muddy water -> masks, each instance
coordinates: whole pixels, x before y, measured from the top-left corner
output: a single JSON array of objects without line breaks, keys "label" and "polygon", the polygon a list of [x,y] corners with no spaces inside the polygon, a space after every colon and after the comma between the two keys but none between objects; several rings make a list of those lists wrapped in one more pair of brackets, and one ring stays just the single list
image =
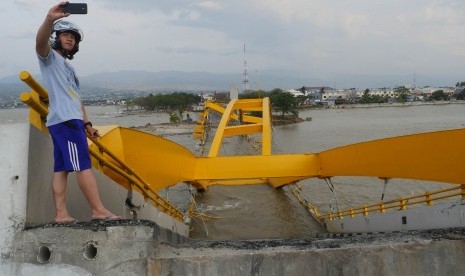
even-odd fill
[{"label": "muddy water", "polygon": [[[337,109],[303,111],[299,114],[303,119],[311,116],[312,120],[297,124],[273,127],[273,153],[292,153],[317,152],[327,149],[348,144],[394,136],[430,131],[465,127],[465,105],[453,104],[447,105],[380,108]],[[193,224],[192,236],[207,239],[245,239],[283,237],[304,237],[323,230],[321,226],[311,218],[306,211],[295,199],[288,188],[275,190],[265,185],[254,185],[238,187],[213,187],[198,198],[199,209],[222,218]],[[332,208],[343,208],[378,202],[381,198],[384,182],[376,178],[352,177],[336,177],[331,180],[336,189],[336,199],[324,180],[314,179],[299,182],[305,197],[319,205],[322,210],[328,211]],[[385,200],[421,193],[425,191],[443,188],[444,184],[418,181],[393,179],[389,182],[385,195]],[[222,150],[222,154],[229,154],[247,148],[248,143],[240,138],[233,138],[228,140]]]},{"label": "muddy water", "polygon": [[[465,104],[449,104],[447,105],[343,109],[311,110],[301,111],[300,117],[304,118],[311,117],[311,121],[273,128],[273,153],[293,153],[316,152],[353,143],[394,136],[431,131],[465,127]],[[196,197],[196,210],[209,216],[210,220],[193,219],[191,237],[206,239],[248,239],[290,237],[306,237],[323,230],[321,226],[309,216],[307,212],[293,196],[288,188],[275,190],[265,185],[234,186],[214,186]],[[324,180],[313,179],[300,182],[304,197],[316,203],[324,210],[339,207],[355,206],[379,202],[383,188],[383,182],[376,178],[350,177],[336,177],[331,180],[336,188],[337,201]],[[116,107],[90,107],[86,110],[95,125],[116,124],[129,127],[168,123],[169,119],[168,114],[152,114],[123,116]],[[415,194],[444,187],[445,184],[394,179],[389,182],[385,196],[386,200]],[[162,125],[154,127],[165,137],[181,144],[199,155],[199,148],[189,132],[193,125],[181,125],[187,131],[175,131]],[[255,144],[242,138],[227,138],[221,150],[221,155],[240,154],[253,154]],[[179,185],[162,192],[179,206],[185,206],[186,199],[190,193],[185,185]],[[27,122],[26,110],[0,110],[0,123]]]}]

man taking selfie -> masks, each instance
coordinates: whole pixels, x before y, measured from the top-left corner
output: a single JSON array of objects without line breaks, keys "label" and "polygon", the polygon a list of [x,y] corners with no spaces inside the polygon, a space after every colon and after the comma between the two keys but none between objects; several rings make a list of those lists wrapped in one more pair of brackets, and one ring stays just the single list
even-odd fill
[{"label": "man taking selfie", "polygon": [[68,173],[75,170],[79,186],[90,206],[92,219],[117,220],[122,219],[105,208],[100,198],[95,178],[91,170],[90,156],[86,136],[86,132],[93,137],[100,136],[87,117],[85,109],[81,101],[79,86],[79,81],[73,68],[68,61],[73,59],[79,49],[79,45],[83,38],[83,32],[75,23],[60,19],[70,16],[63,9],[69,2],[63,2],[50,9],[36,36],[36,51],[38,56],[40,68],[44,84],[48,91],[49,97],[49,111],[46,124],[52,138],[54,149],[54,171],[52,179],[52,189],[56,212],[55,223],[71,223],[76,221],[68,212],[66,204],[66,190]]}]

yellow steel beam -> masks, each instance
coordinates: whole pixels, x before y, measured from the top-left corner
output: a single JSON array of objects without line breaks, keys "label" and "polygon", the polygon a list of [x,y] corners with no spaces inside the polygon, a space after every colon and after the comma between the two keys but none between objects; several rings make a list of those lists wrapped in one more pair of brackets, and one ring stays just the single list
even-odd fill
[{"label": "yellow steel beam", "polygon": [[262,106],[262,119],[263,124],[262,131],[262,155],[270,155],[272,154],[271,147],[271,135],[272,137],[271,128],[271,114],[269,98],[268,97],[263,99]]},{"label": "yellow steel beam", "polygon": [[196,157],[194,174],[192,180],[202,180],[241,179],[270,178],[293,177],[313,177],[319,175],[319,163],[316,154],[288,154],[290,155],[254,156],[224,156],[212,158],[208,157]]},{"label": "yellow steel beam", "polygon": [[266,183],[278,187],[313,177],[348,176],[367,176],[396,178],[405,178],[453,183],[465,184],[465,171],[462,166],[465,162],[465,147],[450,147],[451,144],[460,145],[465,139],[465,129],[435,132],[385,139],[346,146],[314,154],[297,154],[258,156],[195,157],[189,150],[173,142],[157,136],[135,130],[118,127],[105,132],[101,140],[114,153],[141,175],[154,190],[162,189],[185,181],[205,189],[210,185],[242,185]]},{"label": "yellow steel beam", "polygon": [[154,190],[158,190],[191,179],[195,165],[195,155],[185,148],[169,140],[132,129],[124,128],[117,128],[102,136],[102,143],[110,147],[112,152],[137,172],[144,179],[149,183]]},{"label": "yellow steel beam", "polygon": [[275,188],[277,188],[293,183],[297,182],[308,177],[282,177],[278,178],[261,178],[239,179],[229,179],[201,181],[202,180],[190,182],[195,183],[199,182],[204,184],[204,186],[219,185],[235,186],[236,185],[247,185],[266,184],[270,185]]},{"label": "yellow steel beam", "polygon": [[262,111],[262,107],[260,106],[258,107],[242,108],[240,109],[243,110],[245,112],[257,111],[260,112]]},{"label": "yellow steel beam", "polygon": [[[255,133],[262,133],[262,155],[271,155],[271,128],[270,119],[269,99],[252,99],[240,100],[236,99],[232,100],[224,111],[223,109],[208,101],[207,106],[224,114],[219,124],[208,155],[210,157],[218,156],[221,145],[225,136],[243,135]],[[251,116],[242,115],[243,121],[242,123],[252,123],[250,124],[245,124],[237,126],[228,126],[231,119],[239,120],[239,116],[233,111],[245,109],[244,108],[254,109],[262,111],[264,118],[259,118]]]},{"label": "yellow steel beam", "polygon": [[[261,124],[263,120],[261,119],[263,118],[253,116],[245,115],[242,116],[243,120],[242,119],[243,123],[259,123]],[[235,114],[234,113],[233,118],[237,120],[238,116]]]},{"label": "yellow steel beam", "polygon": [[41,116],[46,117],[48,113],[48,107],[41,103],[39,98],[35,96],[32,92],[30,93],[25,92],[20,95],[20,100],[24,103],[28,105],[34,110],[41,115]]},{"label": "yellow steel beam", "polygon": [[30,123],[42,132],[48,134],[48,129],[45,125],[46,118],[48,113],[48,92],[31,76],[29,72],[25,71],[22,71],[19,76],[21,80],[31,87],[31,91],[22,93],[20,96],[21,101],[30,106],[31,108],[29,111],[29,119]]},{"label": "yellow steel beam", "polygon": [[237,100],[238,99],[234,99],[229,102],[229,103],[224,111],[223,115],[219,124],[215,135],[211,145],[210,150],[208,154],[209,157],[213,157],[218,156],[219,152],[223,139],[223,132],[224,130],[228,125],[231,118],[231,115],[234,109],[234,106]]},{"label": "yellow steel beam", "polygon": [[235,107],[237,108],[235,109],[252,110],[254,111],[261,110],[262,106],[262,100],[260,99],[243,99],[239,101],[238,100]]},{"label": "yellow steel beam", "polygon": [[200,139],[203,138],[203,133],[201,133],[195,132],[194,134],[193,132],[193,137],[196,138]]},{"label": "yellow steel beam", "polygon": [[204,128],[204,126],[202,125],[198,125],[194,127],[194,132],[203,132]]},{"label": "yellow steel beam", "polygon": [[465,184],[465,148],[463,144],[465,140],[465,129],[456,129],[396,137],[355,144],[324,151],[318,154],[320,160],[322,176],[369,176],[389,178],[402,178]]},{"label": "yellow steel beam", "polygon": [[262,132],[262,128],[263,128],[261,124],[249,124],[245,125],[241,125],[225,127],[223,132],[223,136],[231,136],[244,135],[249,134]]},{"label": "yellow steel beam", "polygon": [[[116,158],[123,161],[136,172],[156,191],[183,182],[188,182],[204,189],[211,185],[243,185],[269,183],[272,187],[277,187],[303,179],[319,175],[318,157],[314,154],[298,154],[263,156],[244,156],[206,157],[196,157],[187,149],[169,140],[150,134],[127,128],[113,127],[104,131],[100,142],[106,145]],[[124,185],[127,181],[120,175],[105,167],[101,167],[93,163],[94,167],[98,168],[117,182]]]},{"label": "yellow steel beam", "polygon": [[[262,105],[262,99],[241,99],[237,101],[236,100],[235,107],[237,109],[250,110],[257,111],[261,111]],[[214,102],[207,102],[205,106],[210,108],[220,113],[224,113],[225,109],[220,106]]]},{"label": "yellow steel beam", "polygon": [[[225,185],[229,186],[244,185],[249,185],[266,184],[268,183],[268,179],[264,178],[258,178],[254,179],[232,179],[214,180],[210,180],[206,181],[207,185],[207,186],[216,185]],[[194,183],[198,181],[195,181],[191,183]]]},{"label": "yellow steel beam", "polygon": [[[205,105],[206,108],[209,108],[219,113],[224,114],[226,109],[212,102],[207,102]],[[243,122],[246,123],[262,123],[262,118],[257,117],[253,116],[245,115],[243,117]],[[233,113],[231,115],[231,119],[238,121],[239,117],[237,114]],[[249,111],[262,111],[262,107],[260,106],[251,110],[246,110]],[[239,109],[236,106],[235,109]],[[243,101],[245,100],[241,100],[239,101]]]},{"label": "yellow steel beam", "polygon": [[45,88],[41,85],[31,76],[29,72],[26,71],[22,71],[19,76],[22,81],[24,82],[35,91],[37,92],[41,99],[45,100],[48,99],[48,93]]},{"label": "yellow steel beam", "polygon": [[[130,158],[126,157],[132,166],[151,176],[158,189],[184,181],[204,186],[217,184],[226,185],[239,185],[265,183],[277,187],[308,178],[315,177],[346,176],[367,176],[396,178],[404,178],[464,184],[465,180],[465,170],[461,167],[465,162],[465,148],[446,146],[452,144],[460,145],[465,139],[465,129],[445,131],[406,136],[356,144],[314,154],[292,154],[286,155],[250,156],[196,157],[184,148],[169,141],[155,141],[165,139],[141,132],[136,135],[134,130],[122,129],[120,141],[125,141],[124,152],[138,152]],[[149,144],[155,145],[153,150],[147,150]],[[139,135],[152,137],[143,138]],[[144,173],[143,177],[149,179]]]},{"label": "yellow steel beam", "polygon": [[213,110],[218,112],[219,113],[223,114],[225,110],[226,109],[221,106],[215,103],[208,101],[207,101],[204,106],[205,108],[209,108]]}]

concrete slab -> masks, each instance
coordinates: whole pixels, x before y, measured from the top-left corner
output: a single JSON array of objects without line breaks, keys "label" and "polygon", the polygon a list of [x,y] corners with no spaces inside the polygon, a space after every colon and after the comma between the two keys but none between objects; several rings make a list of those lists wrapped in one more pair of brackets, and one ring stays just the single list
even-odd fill
[{"label": "concrete slab", "polygon": [[[171,235],[159,235],[160,228],[145,221],[125,220],[121,222],[101,223],[80,223],[70,226],[44,225],[24,231],[17,235],[15,242],[14,261],[19,267],[35,265],[47,274],[67,269],[71,272],[96,275],[310,275],[465,275],[465,270],[465,242],[465,228],[358,235],[349,236],[341,235],[331,238],[218,241],[185,240],[182,244],[162,239]],[[40,248],[47,246],[49,254],[40,255]]]}]

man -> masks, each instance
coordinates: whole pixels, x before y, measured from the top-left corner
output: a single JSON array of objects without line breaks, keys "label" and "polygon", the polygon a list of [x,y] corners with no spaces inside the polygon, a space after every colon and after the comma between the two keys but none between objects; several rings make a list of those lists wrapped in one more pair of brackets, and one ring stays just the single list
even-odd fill
[{"label": "man", "polygon": [[[36,39],[36,51],[38,55],[40,68],[44,83],[49,93],[49,111],[46,124],[52,137],[54,148],[54,172],[52,180],[52,189],[56,212],[55,223],[69,223],[77,221],[68,213],[66,202],[66,189],[68,172],[76,171],[79,186],[90,206],[93,219],[117,220],[122,218],[115,215],[105,208],[101,202],[95,178],[91,171],[90,156],[85,131],[94,137],[99,137],[99,133],[88,120],[81,98],[79,90],[79,81],[74,70],[66,60],[71,60],[79,49],[79,44],[84,35],[77,25],[64,20],[56,21],[71,14],[63,13],[63,7],[69,2],[63,2],[50,9],[44,21],[38,31]],[[50,39],[52,32],[56,35]]]}]

